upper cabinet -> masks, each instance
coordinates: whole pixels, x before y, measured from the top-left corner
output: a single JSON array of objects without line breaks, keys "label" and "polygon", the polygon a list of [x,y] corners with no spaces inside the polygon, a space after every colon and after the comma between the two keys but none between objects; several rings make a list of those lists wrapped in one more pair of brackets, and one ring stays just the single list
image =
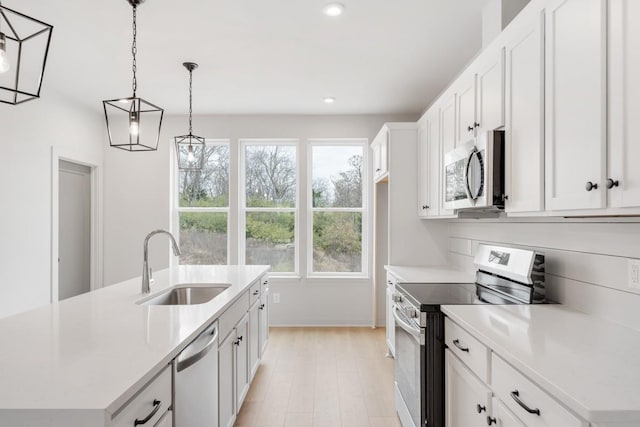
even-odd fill
[{"label": "upper cabinet", "polygon": [[506,90],[505,109],[506,113],[505,134],[505,177],[506,191],[505,210],[509,213],[538,212],[544,210],[544,12],[538,10],[533,12],[530,18],[522,20],[515,27],[511,27],[505,37],[504,44],[506,55]]},{"label": "upper cabinet", "polygon": [[605,172],[606,164],[606,26],[606,0],[553,0],[548,3],[546,13],[546,162],[546,198],[547,210],[562,210],[604,208],[606,204]]},{"label": "upper cabinet", "polygon": [[472,72],[468,72],[456,81],[456,104],[455,113],[457,121],[455,145],[456,147],[467,142],[474,137],[475,129],[478,125],[476,121],[476,74]]},{"label": "upper cabinet", "polygon": [[373,153],[374,182],[378,182],[388,177],[388,161],[389,139],[389,129],[383,128],[378,134],[371,144],[371,148]]},{"label": "upper cabinet", "polygon": [[640,122],[640,2],[636,0],[609,0],[609,94],[608,174],[603,184],[603,192],[606,191],[609,198],[609,207],[617,208],[640,207],[640,169],[635,165],[635,161],[640,158],[640,144],[634,136],[635,132],[634,126]]}]

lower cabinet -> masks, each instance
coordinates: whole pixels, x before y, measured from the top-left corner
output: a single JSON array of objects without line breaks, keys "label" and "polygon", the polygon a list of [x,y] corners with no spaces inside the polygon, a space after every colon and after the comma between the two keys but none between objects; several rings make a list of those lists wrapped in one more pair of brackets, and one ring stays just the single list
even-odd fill
[{"label": "lower cabinet", "polygon": [[260,314],[260,300],[257,300],[251,307],[249,311],[249,368],[250,378],[252,380],[258,368],[260,359],[260,320],[259,322]]},{"label": "lower cabinet", "polygon": [[236,406],[235,408],[234,377],[235,364],[234,357],[234,350],[236,339],[236,335],[233,331],[219,346],[218,350],[219,362],[218,388],[219,394],[219,427],[232,427],[235,420]]},{"label": "lower cabinet", "polygon": [[239,410],[248,391],[250,383],[249,362],[249,315],[247,314],[239,323],[235,329],[236,334],[235,349],[235,371],[236,375],[235,382],[236,387],[235,390],[236,403],[235,407]]},{"label": "lower cabinet", "polygon": [[144,387],[133,399],[122,408],[118,412],[112,420],[111,427],[130,427],[136,425],[163,426],[161,427],[172,426],[172,414],[169,409],[172,404],[172,371],[168,365],[160,374],[147,384]]},{"label": "lower cabinet", "polygon": [[502,402],[495,398],[492,398],[492,416],[488,420],[494,425],[498,427],[527,427],[521,421],[506,408]]},{"label": "lower cabinet", "polygon": [[387,352],[387,357],[395,357],[395,320],[393,314],[393,307],[394,303],[393,298],[395,291],[395,284],[397,281],[391,274],[387,274],[386,303],[386,338],[388,351]]},{"label": "lower cabinet", "polygon": [[268,342],[269,334],[269,322],[270,310],[269,297],[270,293],[267,287],[260,298],[259,313],[259,343],[260,357],[262,357],[265,351]]},{"label": "lower cabinet", "polygon": [[154,426],[155,427],[173,427],[173,415],[172,411],[167,411],[162,417]]},{"label": "lower cabinet", "polygon": [[446,401],[446,427],[462,427],[485,426],[488,424],[487,418],[491,412],[491,391],[469,370],[464,365],[448,348],[445,355]]}]

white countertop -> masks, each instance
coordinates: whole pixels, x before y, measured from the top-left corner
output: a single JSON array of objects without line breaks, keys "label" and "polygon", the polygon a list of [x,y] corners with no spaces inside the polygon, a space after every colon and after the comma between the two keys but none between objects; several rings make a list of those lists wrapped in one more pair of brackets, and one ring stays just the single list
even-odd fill
[{"label": "white countertop", "polygon": [[512,365],[580,416],[591,422],[624,422],[640,425],[640,336],[640,332],[558,305],[509,305],[505,306],[442,306],[443,312]]},{"label": "white countertop", "polygon": [[418,266],[409,266],[385,265],[385,269],[399,280],[400,283],[475,283],[475,278],[474,274],[454,269],[447,266],[424,267]]},{"label": "white countertop", "polygon": [[151,294],[179,284],[231,283],[229,288],[208,303],[189,306],[151,306],[139,305],[135,302],[146,297],[141,292],[141,279],[137,278],[51,305],[0,320],[0,426],[3,412],[15,414],[19,410],[48,410],[53,413],[71,409],[113,413],[143,385],[165,366],[236,299],[252,283],[268,271],[269,266],[182,266],[153,273],[155,281],[151,286]]}]

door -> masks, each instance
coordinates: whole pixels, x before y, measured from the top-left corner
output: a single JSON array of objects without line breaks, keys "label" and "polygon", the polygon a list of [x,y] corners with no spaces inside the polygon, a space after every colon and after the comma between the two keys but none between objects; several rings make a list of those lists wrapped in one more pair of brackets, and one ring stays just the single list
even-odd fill
[{"label": "door", "polygon": [[428,119],[419,124],[418,131],[418,137],[419,141],[418,150],[418,175],[419,179],[418,186],[418,191],[419,195],[418,202],[418,217],[425,218],[429,216],[429,210],[431,209],[430,188],[430,180],[431,176],[430,165],[429,134],[428,130],[430,126],[429,119]]},{"label": "door", "polygon": [[65,299],[91,291],[91,169],[86,166],[59,160],[59,198],[58,202],[59,216],[59,246],[58,251],[59,257],[58,284],[59,300]]},{"label": "door", "polygon": [[446,190],[446,183],[444,165],[444,161],[445,155],[455,149],[456,130],[456,117],[455,112],[456,96],[452,95],[442,107],[440,113],[440,130],[439,128],[441,143],[441,159],[440,163],[441,171],[439,175],[440,177],[440,216],[453,215],[453,209],[446,209],[444,205]]},{"label": "door", "polygon": [[476,118],[476,74],[470,74],[459,79],[455,84],[457,88],[456,107],[457,122],[456,143],[456,147],[473,139],[477,125]]},{"label": "door", "polygon": [[446,384],[445,389],[446,396],[445,400],[446,410],[446,427],[478,427],[487,425],[487,417],[491,412],[490,404],[491,394],[490,390],[465,367],[462,362],[458,360],[456,356],[447,349],[445,352],[445,368]]},{"label": "door", "polygon": [[235,375],[234,350],[236,339],[236,334],[232,331],[225,340],[219,345],[218,354],[218,364],[219,362],[218,375],[219,381],[218,388],[219,427],[232,427],[235,417],[236,408],[235,408],[234,379]]},{"label": "door", "polygon": [[436,217],[441,215],[441,199],[440,188],[443,158],[442,158],[440,134],[440,110],[435,108],[429,113],[428,126],[428,165],[429,183],[428,196],[430,201],[429,205],[428,214],[431,217]]},{"label": "door", "polygon": [[263,357],[268,342],[269,334],[269,291],[268,289],[260,296],[259,317],[259,330],[260,328],[259,339],[260,357]]},{"label": "door", "polygon": [[546,210],[561,210],[603,208],[606,201],[605,178],[606,156],[606,19],[606,0],[554,0],[548,6],[546,14],[546,100]]},{"label": "door", "polygon": [[250,378],[252,380],[259,366],[260,348],[260,337],[259,314],[260,300],[258,299],[249,310],[249,356]]},{"label": "door", "polygon": [[505,99],[504,86],[504,49],[494,50],[487,51],[483,54],[482,58],[478,60],[477,73],[476,120],[477,125],[476,135],[501,128],[504,124],[504,103]]},{"label": "door", "polygon": [[637,0],[609,0],[609,121],[610,119],[608,144],[609,152],[609,168],[606,184],[610,207],[640,207],[640,168],[635,164],[640,157],[640,145],[635,137],[635,127],[640,120],[640,54],[640,5]]},{"label": "door", "polygon": [[240,409],[248,391],[250,382],[249,361],[249,338],[248,334],[249,324],[249,315],[247,314],[238,324],[235,329],[236,333],[235,350],[235,392],[236,390],[235,396],[236,400],[235,407],[238,412]]},{"label": "door", "polygon": [[544,210],[544,56],[544,12],[541,12],[538,18],[531,21],[531,25],[506,42],[506,104],[505,163],[506,193],[508,197],[505,203],[505,210],[510,213],[521,212],[535,212]]}]

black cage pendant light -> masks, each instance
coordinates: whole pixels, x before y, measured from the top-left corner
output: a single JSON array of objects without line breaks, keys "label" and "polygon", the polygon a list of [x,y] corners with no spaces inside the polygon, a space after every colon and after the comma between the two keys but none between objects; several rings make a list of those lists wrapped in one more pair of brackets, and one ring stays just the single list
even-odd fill
[{"label": "black cage pendant light", "polygon": [[189,71],[189,132],[187,135],[175,136],[175,141],[178,165],[180,170],[189,171],[193,171],[202,170],[204,166],[205,146],[205,138],[193,135],[192,130],[193,94],[193,72],[199,65],[192,62],[186,62],[182,64]]},{"label": "black cage pendant light", "polygon": [[28,101],[39,98],[53,30],[53,26],[6,7],[0,2],[0,103],[15,105]]},{"label": "black cage pendant light", "polygon": [[133,95],[129,97],[103,101],[105,115],[109,137],[110,146],[128,151],[157,151],[164,111],[163,109],[137,96],[137,65],[136,61],[137,49],[137,7],[145,0],[126,0],[133,8],[133,39],[131,52],[132,56],[132,70],[133,74],[132,87]]}]

